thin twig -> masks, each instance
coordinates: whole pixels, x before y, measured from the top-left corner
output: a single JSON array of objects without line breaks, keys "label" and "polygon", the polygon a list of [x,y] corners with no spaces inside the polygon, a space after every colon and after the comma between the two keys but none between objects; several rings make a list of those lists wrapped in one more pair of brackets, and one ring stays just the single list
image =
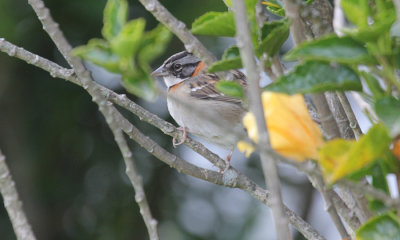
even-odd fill
[{"label": "thin twig", "polygon": [[354,113],[348,100],[345,94],[342,92],[337,91],[336,93],[344,110],[348,120],[350,128],[351,128],[353,132],[356,139],[360,139],[359,138],[362,134],[362,132],[359,125]]},{"label": "thin twig", "polygon": [[385,205],[387,207],[395,209],[400,210],[400,198],[396,198],[396,199],[392,198],[389,196],[383,191],[379,189],[377,189],[373,187],[367,183],[363,182],[356,182],[348,180],[341,180],[337,183],[339,184],[347,187],[358,193],[361,193],[365,195],[368,195],[375,199],[382,201]]},{"label": "thin twig", "polygon": [[17,190],[15,186],[15,182],[13,181],[12,176],[5,161],[5,157],[0,150],[0,191],[2,196],[4,200],[4,206],[7,211],[11,221],[13,228],[18,240],[34,240],[36,239],[32,230],[31,226],[28,221],[25,213],[23,209],[21,200],[19,198]]},{"label": "thin twig", "polygon": [[[335,32],[338,36],[342,36],[343,35],[342,30],[344,28],[345,24],[345,20],[344,13],[341,7],[341,0],[334,0],[334,11],[333,22],[332,24]],[[395,0],[397,1],[399,0]]]},{"label": "thin twig", "polygon": [[137,172],[132,153],[129,148],[121,130],[115,122],[108,122],[109,125],[114,135],[115,140],[119,147],[123,157],[126,167],[126,173],[129,178],[131,183],[134,188],[135,192],[135,200],[140,208],[140,212],[143,218],[149,234],[150,240],[158,240],[159,238],[157,230],[157,221],[153,218],[143,187],[142,178],[138,172]]},{"label": "thin twig", "polygon": [[332,201],[332,190],[329,190],[325,189],[325,185],[323,180],[321,176],[313,175],[308,175],[309,178],[313,185],[321,194],[324,199],[325,203],[325,208],[326,210],[329,214],[332,220],[340,234],[342,239],[346,239],[350,237],[347,232],[338,214]]},{"label": "thin twig", "polygon": [[[326,196],[331,198],[331,201],[335,204],[335,208],[345,221],[351,229],[353,231],[357,230],[361,225],[360,221],[352,208],[349,207],[337,194],[333,189],[329,189],[325,191],[329,192]],[[319,168],[315,162],[309,161],[303,162],[299,162],[289,159],[282,157],[278,156],[275,157],[281,162],[291,165],[295,167],[299,170],[305,173],[309,178],[316,179],[321,179],[322,174]],[[274,156],[275,152],[270,152],[270,154]],[[264,150],[267,151],[268,149]]]},{"label": "thin twig", "polygon": [[[247,74],[248,84],[249,107],[251,111],[255,116],[259,138],[259,146],[269,146],[269,137],[267,132],[261,98],[261,90],[259,86],[260,82],[260,72],[256,65],[253,45],[251,40],[249,27],[247,19],[246,8],[243,0],[233,0],[233,8],[236,27],[236,38],[243,64]],[[277,236],[279,240],[291,239],[288,221],[284,213],[282,196],[281,194],[279,174],[276,162],[271,156],[261,152],[260,155],[262,166],[267,185],[272,194],[272,210],[275,222]]]},{"label": "thin twig", "polygon": [[[356,138],[351,127],[347,116],[344,110],[338,97],[335,92],[334,92],[329,91],[324,93],[326,99],[330,110],[339,130],[339,135],[334,137],[340,137],[344,139],[352,139]],[[355,125],[358,126],[358,124]]]}]

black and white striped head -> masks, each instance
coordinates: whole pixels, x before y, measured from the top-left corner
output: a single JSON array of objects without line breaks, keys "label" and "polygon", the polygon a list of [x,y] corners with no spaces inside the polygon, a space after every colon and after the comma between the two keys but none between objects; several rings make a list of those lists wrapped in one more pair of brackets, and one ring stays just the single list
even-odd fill
[{"label": "black and white striped head", "polygon": [[163,77],[164,81],[168,88],[169,88],[177,84],[182,82],[190,77],[194,76],[200,72],[205,66],[203,62],[192,54],[186,51],[182,51],[173,55],[166,60],[162,65],[151,74],[151,76],[156,77]]}]

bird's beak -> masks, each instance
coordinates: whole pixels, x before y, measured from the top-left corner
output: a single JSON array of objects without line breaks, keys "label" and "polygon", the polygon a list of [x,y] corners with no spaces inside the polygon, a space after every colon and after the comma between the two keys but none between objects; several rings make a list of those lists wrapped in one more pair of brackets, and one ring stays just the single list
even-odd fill
[{"label": "bird's beak", "polygon": [[167,70],[163,67],[165,66],[161,66],[150,74],[152,75],[150,76],[155,77],[160,77],[167,76],[168,74]]}]

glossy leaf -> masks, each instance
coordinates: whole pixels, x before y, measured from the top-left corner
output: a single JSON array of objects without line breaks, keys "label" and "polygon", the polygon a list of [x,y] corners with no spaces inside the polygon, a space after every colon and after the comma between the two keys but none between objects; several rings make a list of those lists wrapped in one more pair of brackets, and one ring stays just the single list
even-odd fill
[{"label": "glossy leaf", "polygon": [[72,50],[73,55],[77,56],[83,59],[88,60],[99,66],[103,67],[111,72],[120,73],[120,67],[119,63],[120,59],[117,55],[112,52],[107,42],[101,39],[91,39],[87,45],[81,46],[76,48]]},{"label": "glossy leaf", "polygon": [[102,31],[102,34],[105,39],[110,40],[117,36],[123,27],[126,22],[127,18],[128,10],[128,4],[126,0],[108,0],[106,6],[104,10],[103,24],[104,24]]},{"label": "glossy leaf", "polygon": [[342,91],[346,90],[361,91],[362,87],[359,77],[351,68],[343,65],[334,65],[324,62],[309,61],[297,66],[293,71],[286,75],[281,77],[278,81],[271,84],[266,87],[266,90],[288,93],[288,94],[301,93],[309,93],[338,90]]},{"label": "glossy leaf", "polygon": [[368,17],[370,13],[370,8],[368,2],[368,0],[342,0],[341,3],[342,8],[348,20],[359,27],[364,27],[368,26]]},{"label": "glossy leaf", "polygon": [[143,63],[147,63],[153,60],[162,54],[165,50],[172,37],[172,35],[170,31],[165,27],[161,24],[160,23],[157,27],[150,31],[145,33],[143,37],[139,52],[139,60]]},{"label": "glossy leaf", "polygon": [[349,37],[328,36],[327,37],[304,43],[287,54],[285,57],[288,60],[296,60],[300,59],[305,60],[315,60],[328,61],[342,63],[350,63],[359,64],[365,62],[370,62],[371,60],[367,50],[362,44],[356,41]]},{"label": "glossy leaf", "polygon": [[256,54],[260,56],[264,52],[270,56],[274,56],[280,49],[283,43],[285,42],[289,35],[289,30],[290,26],[288,20],[279,21],[266,23],[262,26],[261,33],[261,37],[262,41],[259,44],[256,49]]},{"label": "glossy leaf", "polygon": [[355,29],[343,29],[342,31],[347,35],[361,42],[368,42],[375,41],[380,38],[383,34],[389,33],[391,27],[395,21],[395,15],[393,16],[388,16],[388,18],[380,20],[380,21],[371,26],[357,28]]},{"label": "glossy leaf", "polygon": [[140,44],[144,32],[145,24],[146,23],[144,19],[137,19],[129,21],[127,24],[125,24],[117,36],[113,38],[110,42],[112,50],[117,54],[122,57],[129,57],[135,54]]},{"label": "glossy leaf", "polygon": [[379,99],[375,102],[374,107],[376,113],[380,119],[387,127],[389,129],[390,135],[394,137],[400,134],[400,101],[395,98],[391,96],[387,96]]},{"label": "glossy leaf", "polygon": [[356,239],[359,240],[400,240],[400,226],[399,219],[396,215],[392,213],[387,214],[378,216],[371,219],[359,228],[356,233]]},{"label": "glossy leaf", "polygon": [[224,71],[232,69],[237,69],[242,67],[242,63],[240,55],[239,50],[236,46],[232,46],[226,50],[225,51],[223,55],[221,60],[214,63],[209,67],[208,72],[215,72]]},{"label": "glossy leaf", "polygon": [[206,35],[216,36],[220,36],[235,37],[235,26],[233,14],[232,12],[208,12],[198,18],[193,22],[191,32],[195,34]]},{"label": "glossy leaf", "polygon": [[150,100],[154,99],[156,95],[154,84],[153,80],[148,73],[149,71],[142,68],[142,67],[137,66],[128,74],[123,75],[122,79],[123,81],[123,85],[126,89],[127,91],[145,99]]},{"label": "glossy leaf", "polygon": [[216,89],[226,95],[238,98],[242,98],[244,97],[244,93],[243,89],[239,83],[232,81],[218,81],[216,84]]},{"label": "glossy leaf", "polygon": [[363,136],[357,141],[353,140],[335,139],[325,144],[319,151],[319,161],[325,180],[331,184],[340,179],[356,172],[369,165],[380,157],[383,157],[389,150],[391,139],[387,131],[386,127],[380,124],[376,124],[369,130],[367,134]]}]

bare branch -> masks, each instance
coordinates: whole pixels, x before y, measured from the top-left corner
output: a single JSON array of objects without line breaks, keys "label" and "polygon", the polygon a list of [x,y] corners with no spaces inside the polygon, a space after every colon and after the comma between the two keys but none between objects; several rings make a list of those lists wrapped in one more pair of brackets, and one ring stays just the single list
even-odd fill
[{"label": "bare branch", "polygon": [[1,51],[9,55],[9,56],[18,58],[26,62],[42,69],[50,73],[52,77],[67,79],[72,82],[76,84],[80,84],[79,80],[74,77],[74,71],[71,69],[67,69],[62,67],[55,63],[37,55],[30,52],[7,41],[4,38],[0,38],[0,51]]},{"label": "bare branch", "polygon": [[[351,229],[353,231],[357,230],[361,225],[360,221],[355,213],[355,211],[351,208],[338,196],[336,192],[329,188],[327,191],[326,197],[331,198],[327,204],[329,206],[333,202],[336,209]],[[303,162],[299,162],[279,156],[278,153],[270,152],[271,155],[278,155],[274,157],[284,163],[291,165],[295,167],[299,170],[305,173],[310,178],[313,180],[316,179],[321,179],[322,175],[320,170],[315,162],[309,161]],[[321,187],[325,184],[318,182],[317,189],[320,191],[324,189],[324,187]],[[260,151],[268,151],[268,149],[263,149]]]},{"label": "bare branch", "polygon": [[[246,8],[243,0],[233,0],[233,8],[236,27],[236,38],[243,64],[247,74],[248,82],[248,86],[249,107],[252,113],[255,115],[259,138],[259,146],[269,146],[269,138],[266,127],[263,108],[261,98],[261,90],[259,86],[260,82],[260,72],[256,64],[254,50],[250,36],[250,32],[247,19]],[[276,162],[271,156],[261,152],[260,155],[266,183],[272,194],[272,210],[275,222],[278,240],[291,239],[290,232],[288,225],[288,221],[284,213],[283,203],[280,186],[280,182],[278,170]]]},{"label": "bare branch", "polygon": [[397,209],[399,212],[400,208],[400,198],[396,198],[396,199],[392,198],[386,194],[386,193],[379,189],[377,189],[373,187],[367,183],[363,182],[356,182],[348,180],[342,180],[337,183],[339,184],[347,187],[358,193],[360,193],[364,195],[368,195],[375,199],[382,201],[385,205],[387,207]]},{"label": "bare branch", "polygon": [[121,130],[118,125],[113,122],[108,122],[109,125],[114,135],[115,140],[119,147],[125,162],[126,168],[126,173],[130,180],[133,187],[135,191],[135,200],[140,208],[140,212],[142,216],[146,226],[149,234],[150,240],[158,240],[159,238],[157,228],[157,221],[153,218],[143,187],[142,178],[137,171],[136,168],[133,157],[133,155],[128,146]]},{"label": "bare branch", "polygon": [[[344,139],[353,139],[355,138],[354,133],[351,127],[350,126],[349,121],[338,97],[335,92],[325,92],[324,94],[333,117],[334,117],[336,123],[340,134],[334,137],[340,137]],[[358,126],[357,122],[355,126]]]},{"label": "bare branch", "polygon": [[362,134],[362,132],[356,118],[354,113],[346,96],[343,92],[338,92],[340,91],[336,92],[337,97],[338,97],[343,108],[348,120],[348,123],[353,132],[356,139],[360,139],[359,138]]},{"label": "bare branch", "polygon": [[342,239],[346,239],[350,237],[345,228],[336,210],[332,200],[332,190],[326,190],[324,182],[321,176],[315,175],[309,175],[309,178],[314,187],[319,191],[324,199],[325,203],[325,208],[326,210],[329,214],[332,220],[340,234]]},{"label": "bare branch", "polygon": [[22,203],[19,198],[12,176],[5,161],[5,157],[0,150],[0,191],[2,196],[4,200],[4,206],[7,211],[11,221],[13,228],[18,240],[35,240],[36,238],[28,221],[24,211],[22,207]]},{"label": "bare branch", "polygon": [[186,27],[184,23],[178,20],[157,0],[139,0],[144,7],[150,12],[151,12],[156,19],[170,29],[184,44],[186,49],[201,59],[209,66],[216,60],[215,56],[210,52],[204,46]]},{"label": "bare branch", "polygon": [[345,25],[345,20],[344,13],[341,7],[341,0],[334,0],[334,11],[333,22],[332,24],[335,32],[338,36],[342,36],[344,34],[341,32]]}]

